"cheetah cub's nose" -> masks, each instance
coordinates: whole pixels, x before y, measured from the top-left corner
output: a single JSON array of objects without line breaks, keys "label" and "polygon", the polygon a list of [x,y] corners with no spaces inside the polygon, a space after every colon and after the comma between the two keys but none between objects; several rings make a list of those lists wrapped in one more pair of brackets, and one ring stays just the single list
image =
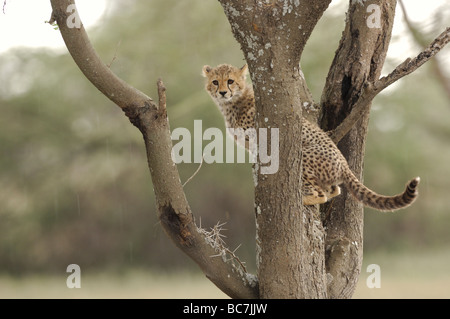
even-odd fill
[{"label": "cheetah cub's nose", "polygon": [[221,92],[219,92],[221,96],[222,94],[222,97],[226,97],[225,96],[227,92],[225,91],[220,91]]}]

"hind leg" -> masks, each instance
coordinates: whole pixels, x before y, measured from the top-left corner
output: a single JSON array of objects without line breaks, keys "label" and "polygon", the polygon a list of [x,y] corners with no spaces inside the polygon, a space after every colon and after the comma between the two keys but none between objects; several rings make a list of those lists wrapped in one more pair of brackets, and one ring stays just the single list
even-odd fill
[{"label": "hind leg", "polygon": [[332,185],[324,189],[324,191],[328,199],[330,199],[341,194],[341,191],[339,186],[335,185]]},{"label": "hind leg", "polygon": [[303,182],[303,205],[312,205],[325,203],[328,199],[325,193],[319,185],[313,180],[304,179]]}]

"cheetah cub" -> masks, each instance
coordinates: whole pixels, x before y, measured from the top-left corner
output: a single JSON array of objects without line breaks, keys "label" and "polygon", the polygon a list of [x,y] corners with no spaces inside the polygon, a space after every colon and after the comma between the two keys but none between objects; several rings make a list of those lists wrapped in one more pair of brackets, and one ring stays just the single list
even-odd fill
[{"label": "cheetah cub", "polygon": [[[412,204],[418,196],[418,185],[420,181],[419,177],[415,178],[408,183],[404,192],[395,196],[382,196],[369,189],[360,182],[351,171],[344,157],[329,136],[317,126],[302,118],[302,158],[303,168],[302,185],[303,205],[310,205],[321,204],[340,194],[340,189],[338,185],[343,184],[356,199],[365,205],[381,211],[392,211],[406,207]],[[214,68],[207,65],[203,67],[203,75],[206,79],[206,89],[221,112],[225,119],[226,128],[239,128],[246,129],[255,127],[255,101],[252,87],[246,84],[247,64],[240,69],[225,63]]]}]

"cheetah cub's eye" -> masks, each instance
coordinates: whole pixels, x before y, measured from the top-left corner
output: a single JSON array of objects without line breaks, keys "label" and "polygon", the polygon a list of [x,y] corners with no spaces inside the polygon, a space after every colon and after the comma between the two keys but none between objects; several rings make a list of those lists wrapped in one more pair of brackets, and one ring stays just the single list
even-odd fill
[{"label": "cheetah cub's eye", "polygon": [[213,84],[217,86],[219,83],[217,80],[212,81]]},{"label": "cheetah cub's eye", "polygon": [[228,80],[228,84],[233,84],[234,82],[234,80],[230,79]]}]

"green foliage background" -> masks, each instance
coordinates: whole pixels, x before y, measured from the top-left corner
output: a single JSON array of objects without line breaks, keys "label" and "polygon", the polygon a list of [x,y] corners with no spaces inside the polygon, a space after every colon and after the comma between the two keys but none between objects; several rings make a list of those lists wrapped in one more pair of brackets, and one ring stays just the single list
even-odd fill
[{"label": "green foliage background", "polygon": [[[28,272],[63,273],[69,264],[75,263],[85,270],[121,270],[132,267],[175,269],[195,267],[173,244],[163,232],[156,218],[154,196],[142,137],[117,106],[113,105],[85,79],[68,54],[46,50],[16,49],[0,56],[0,264],[0,273],[21,275]],[[427,64],[374,101],[365,159],[365,183],[381,194],[399,193],[407,180],[415,176],[421,176],[420,198],[410,209],[392,214],[366,210],[364,242],[366,253],[378,250],[423,250],[449,246],[450,200],[448,195],[450,148],[450,103]],[[184,127],[192,130],[194,118],[203,120],[203,127],[225,128],[221,116],[204,90],[201,69],[204,64],[230,63],[241,66],[245,62],[218,1],[190,0],[153,0],[143,1],[110,2],[107,14],[96,28],[88,30],[92,41],[102,58],[125,81],[156,99],[156,78],[162,77],[167,87],[168,111],[171,128]],[[226,222],[226,240],[232,250],[241,244],[237,252],[252,270],[255,265],[253,186],[250,164],[203,164],[201,170],[184,189],[198,224],[207,229],[219,222]],[[326,14],[313,34],[303,55],[302,66],[314,97],[319,101],[322,88],[343,28],[345,7],[338,7]],[[179,168],[182,181],[188,180],[199,164],[180,164]],[[387,61],[386,69],[390,70],[398,63],[399,59]]]}]

